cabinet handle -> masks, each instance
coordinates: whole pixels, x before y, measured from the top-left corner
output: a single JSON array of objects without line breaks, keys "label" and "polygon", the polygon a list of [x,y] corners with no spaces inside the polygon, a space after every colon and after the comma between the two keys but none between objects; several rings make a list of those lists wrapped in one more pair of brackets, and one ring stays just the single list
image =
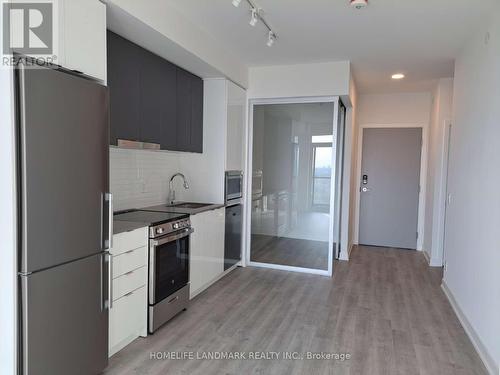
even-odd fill
[{"label": "cabinet handle", "polygon": [[127,251],[123,254],[130,254],[134,252],[136,250],[133,249],[128,251]]},{"label": "cabinet handle", "polygon": [[123,297],[127,297],[133,294],[135,292],[133,291],[132,291],[128,293],[123,296]]},{"label": "cabinet handle", "polygon": [[124,274],[124,276],[132,275],[131,274],[135,271],[133,270],[131,271],[130,271]]}]

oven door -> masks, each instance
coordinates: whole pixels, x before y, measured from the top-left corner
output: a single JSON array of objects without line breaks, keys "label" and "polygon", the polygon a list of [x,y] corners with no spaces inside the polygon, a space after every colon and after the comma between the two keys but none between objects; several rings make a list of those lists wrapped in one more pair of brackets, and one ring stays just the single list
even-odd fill
[{"label": "oven door", "polygon": [[243,180],[243,176],[241,171],[232,171],[226,173],[226,179],[225,190],[226,202],[233,199],[237,199],[242,197]]},{"label": "oven door", "polygon": [[193,231],[192,227],[159,238],[150,240],[149,267],[149,304],[153,305],[159,302],[186,285],[189,281],[189,236]]}]

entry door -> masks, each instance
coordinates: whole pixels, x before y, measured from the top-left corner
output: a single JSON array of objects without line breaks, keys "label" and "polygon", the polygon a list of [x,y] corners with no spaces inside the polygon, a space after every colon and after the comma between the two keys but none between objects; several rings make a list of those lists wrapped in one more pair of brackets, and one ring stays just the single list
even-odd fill
[{"label": "entry door", "polygon": [[367,245],[416,249],[417,237],[421,150],[422,146],[422,128],[372,128],[364,129],[362,151],[361,190],[359,233],[359,243]]}]

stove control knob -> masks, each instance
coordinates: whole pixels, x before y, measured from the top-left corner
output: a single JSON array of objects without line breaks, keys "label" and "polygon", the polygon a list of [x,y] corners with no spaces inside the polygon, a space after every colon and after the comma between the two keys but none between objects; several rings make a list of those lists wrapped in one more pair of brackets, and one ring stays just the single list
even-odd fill
[{"label": "stove control knob", "polygon": [[174,223],[173,226],[174,229],[178,229],[179,227],[179,223]]},{"label": "stove control knob", "polygon": [[162,234],[164,231],[165,230],[161,227],[160,227],[156,229],[156,233],[158,234]]}]

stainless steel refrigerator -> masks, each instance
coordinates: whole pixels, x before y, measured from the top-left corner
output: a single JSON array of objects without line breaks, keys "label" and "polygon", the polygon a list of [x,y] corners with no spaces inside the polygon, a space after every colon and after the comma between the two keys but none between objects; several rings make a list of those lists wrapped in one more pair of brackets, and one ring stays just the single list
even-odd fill
[{"label": "stainless steel refrigerator", "polygon": [[19,293],[19,366],[23,374],[46,374],[55,375],[98,374],[107,366],[108,353],[109,255],[107,251],[110,245],[112,228],[112,201],[109,193],[109,155],[108,94],[105,86],[91,79],[63,70],[46,67],[30,67],[21,63],[16,70],[15,92],[17,100],[18,161]]}]

